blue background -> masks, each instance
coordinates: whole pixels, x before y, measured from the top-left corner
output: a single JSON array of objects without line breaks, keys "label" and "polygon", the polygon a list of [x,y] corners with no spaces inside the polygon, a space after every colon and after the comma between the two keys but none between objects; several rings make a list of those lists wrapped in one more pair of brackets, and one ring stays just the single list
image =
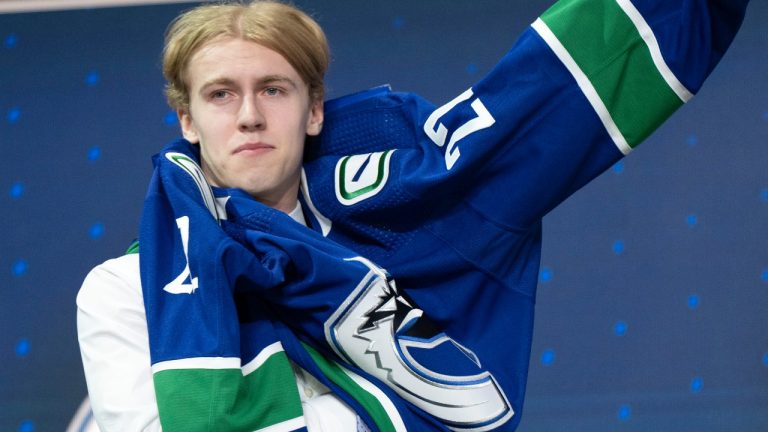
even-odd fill
[{"label": "blue background", "polygon": [[[755,1],[733,46],[700,94],[638,149],[545,218],[545,236],[529,385],[520,431],[768,431],[768,63],[768,1]],[[74,297],[88,269],[121,253],[136,235],[142,200],[150,174],[150,156],[178,133],[178,124],[163,99],[159,57],[166,23],[191,4],[0,15],[0,346],[0,431],[62,431],[86,394],[76,337]],[[385,0],[360,2],[298,0],[327,30],[334,58],[327,80],[331,97],[389,82],[397,90],[414,91],[441,105],[479,79],[550,2]]]}]

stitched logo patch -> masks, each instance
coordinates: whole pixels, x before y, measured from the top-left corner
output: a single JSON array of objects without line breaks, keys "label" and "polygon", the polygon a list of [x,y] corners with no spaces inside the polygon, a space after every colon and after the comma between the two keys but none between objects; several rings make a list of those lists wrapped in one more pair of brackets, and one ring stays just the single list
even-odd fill
[{"label": "stitched logo patch", "polygon": [[395,282],[386,271],[361,256],[345,260],[362,264],[369,270],[359,284],[327,321],[324,325],[326,340],[340,357],[368,372],[389,386],[402,397],[435,417],[454,431],[482,431],[494,429],[507,422],[515,414],[504,393],[490,372],[482,367],[480,359],[470,350],[437,328],[416,304],[397,288]]},{"label": "stitched logo patch", "polygon": [[379,193],[387,183],[389,176],[391,156],[394,150],[342,157],[336,164],[335,173],[335,188],[337,200],[347,206],[355,204],[372,197]]}]

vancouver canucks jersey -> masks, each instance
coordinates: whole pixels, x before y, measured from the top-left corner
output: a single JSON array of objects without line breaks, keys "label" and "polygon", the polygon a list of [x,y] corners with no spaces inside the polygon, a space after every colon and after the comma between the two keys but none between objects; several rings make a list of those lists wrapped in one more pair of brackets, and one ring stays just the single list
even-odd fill
[{"label": "vancouver canucks jersey", "polygon": [[329,386],[377,430],[513,430],[520,420],[530,353],[535,295],[541,244],[541,217],[632,149],[697,91],[728,45],[740,23],[747,1],[562,0],[540,17],[487,77],[439,108],[414,95],[379,88],[327,103],[324,133],[306,146],[302,198],[312,229],[303,228],[279,212],[260,205],[239,191],[210,191],[197,167],[195,150],[183,141],[170,146],[156,158],[156,169],[142,220],[142,278],[161,421],[185,417],[190,398],[198,400],[205,419],[220,418],[233,430],[251,430],[278,424],[284,431],[301,429],[294,392],[269,391],[289,385],[285,373],[261,374],[271,361],[275,371],[286,370],[286,355]]}]

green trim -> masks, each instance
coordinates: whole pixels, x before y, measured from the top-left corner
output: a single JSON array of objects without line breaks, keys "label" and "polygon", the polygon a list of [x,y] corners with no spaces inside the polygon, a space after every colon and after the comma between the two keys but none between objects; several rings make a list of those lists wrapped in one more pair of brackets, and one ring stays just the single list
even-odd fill
[{"label": "green trim", "polygon": [[347,393],[361,405],[373,420],[380,432],[395,432],[396,428],[390,419],[389,415],[384,407],[380,402],[378,398],[355,383],[340,365],[328,359],[309,345],[302,344],[324,375]]},{"label": "green trim", "polygon": [[252,431],[304,416],[294,375],[287,357],[283,351],[270,357],[257,370],[244,377],[240,368],[232,369],[174,369],[157,372],[153,377],[162,427],[164,431]]},{"label": "green trim", "polygon": [[185,155],[181,154],[173,154],[171,157],[174,162],[178,166],[184,167],[182,165],[177,162],[181,160],[190,162],[194,164],[195,165],[197,165],[197,162],[189,157]]},{"label": "green trim", "polygon": [[683,103],[666,82],[654,63],[649,49],[632,22],[615,0],[561,0],[543,14],[541,18],[552,31],[590,81],[629,145],[634,148],[647,137]]},{"label": "green trim", "polygon": [[136,239],[130,245],[125,252],[126,255],[133,254],[138,254],[139,252],[139,241],[140,240]]},{"label": "green trim", "polygon": [[[372,191],[379,187],[386,174],[387,166],[386,166],[388,154],[392,152],[392,150],[388,150],[383,152],[379,158],[377,177],[374,183],[372,184],[351,192],[346,190],[346,166],[349,160],[353,156],[346,156],[341,159],[339,174],[340,195],[347,200],[351,200],[359,196],[363,195]],[[374,157],[372,156],[377,153],[371,153],[368,157]]]}]

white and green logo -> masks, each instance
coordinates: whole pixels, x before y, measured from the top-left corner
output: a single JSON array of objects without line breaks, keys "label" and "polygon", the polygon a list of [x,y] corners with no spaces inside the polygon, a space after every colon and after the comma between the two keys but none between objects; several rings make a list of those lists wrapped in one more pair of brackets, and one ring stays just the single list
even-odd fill
[{"label": "white and green logo", "polygon": [[394,150],[342,157],[336,164],[335,173],[335,190],[337,199],[344,205],[352,205],[374,196],[380,192],[388,181],[391,156]]},{"label": "white and green logo", "polygon": [[494,430],[509,421],[514,415],[513,409],[502,389],[490,371],[482,367],[480,357],[438,328],[406,294],[398,289],[394,280],[386,271],[365,258],[353,257],[344,261],[360,263],[369,269],[367,273],[334,313],[324,323],[326,341],[342,359],[359,367],[390,387],[402,397],[436,418],[452,430],[458,432],[477,432]]}]

